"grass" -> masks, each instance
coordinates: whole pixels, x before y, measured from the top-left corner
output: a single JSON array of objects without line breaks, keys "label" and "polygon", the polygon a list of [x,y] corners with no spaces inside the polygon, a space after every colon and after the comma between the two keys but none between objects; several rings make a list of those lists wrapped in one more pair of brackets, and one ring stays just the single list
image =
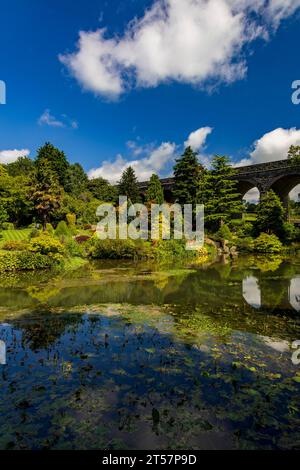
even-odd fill
[{"label": "grass", "polygon": [[12,241],[20,241],[27,240],[31,231],[31,229],[22,229],[18,230],[14,229],[15,230],[5,230],[1,232],[2,237],[0,240],[0,248],[5,242]]},{"label": "grass", "polygon": [[255,213],[244,213],[243,216],[243,220],[247,222],[252,222],[256,220],[257,216]]}]

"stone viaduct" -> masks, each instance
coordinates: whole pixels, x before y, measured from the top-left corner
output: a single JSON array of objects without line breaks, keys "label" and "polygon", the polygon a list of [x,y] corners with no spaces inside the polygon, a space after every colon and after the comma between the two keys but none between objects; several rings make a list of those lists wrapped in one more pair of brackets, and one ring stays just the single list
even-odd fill
[{"label": "stone viaduct", "polygon": [[[248,166],[236,167],[236,174],[234,177],[238,184],[238,189],[242,198],[251,188],[258,188],[261,196],[271,189],[278,195],[286,207],[287,207],[288,196],[290,192],[296,185],[300,184],[300,165],[293,164],[288,160],[279,160],[279,161],[257,164]],[[165,194],[165,199],[170,202],[172,201],[172,191],[174,184],[174,178],[167,178],[165,179],[161,179]],[[140,183],[141,192],[143,193],[147,190],[148,181]]]}]

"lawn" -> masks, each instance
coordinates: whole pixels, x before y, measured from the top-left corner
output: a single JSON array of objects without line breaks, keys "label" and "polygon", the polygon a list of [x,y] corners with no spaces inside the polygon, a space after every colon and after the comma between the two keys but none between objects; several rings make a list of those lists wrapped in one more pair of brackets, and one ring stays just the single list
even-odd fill
[{"label": "lawn", "polygon": [[3,238],[1,238],[0,243],[3,243],[9,241],[18,241],[27,240],[31,231],[31,229],[23,229],[17,230],[13,229],[15,230],[5,230],[1,232]]}]

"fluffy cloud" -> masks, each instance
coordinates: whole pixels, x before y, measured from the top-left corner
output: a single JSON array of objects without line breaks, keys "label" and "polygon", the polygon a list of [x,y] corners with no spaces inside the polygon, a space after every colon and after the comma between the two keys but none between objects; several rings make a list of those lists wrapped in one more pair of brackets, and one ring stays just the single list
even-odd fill
[{"label": "fluffy cloud", "polygon": [[[137,177],[140,181],[148,180],[153,173],[165,176],[170,176],[170,168],[174,163],[178,149],[176,143],[164,142],[156,148],[151,145],[140,145],[134,141],[128,141],[127,145],[134,159],[125,160],[122,155],[118,155],[114,161],[104,161],[100,167],[90,170],[88,175],[90,179],[101,177],[113,182],[118,182],[124,170],[129,166],[133,167],[136,173]],[[205,144],[207,136],[211,133],[213,129],[209,127],[202,127],[191,133],[184,144],[185,147],[190,145],[197,151],[201,150]],[[200,159],[202,163],[209,164],[209,157],[200,154]]]},{"label": "fluffy cloud", "polygon": [[[244,159],[234,165],[236,166],[240,166],[256,164],[285,159],[287,158],[288,151],[291,145],[300,145],[300,130],[294,128],[288,129],[278,128],[265,134],[253,144],[253,150],[250,154],[250,158]],[[255,201],[258,197],[258,190],[251,190],[246,196],[246,200]],[[293,199],[297,199],[300,192],[300,186],[296,186],[289,195]]]},{"label": "fluffy cloud", "polygon": [[295,128],[288,129],[278,128],[265,134],[254,143],[254,150],[250,154],[250,158],[244,159],[237,163],[236,166],[242,166],[286,159],[288,151],[291,145],[300,145],[300,131]]},{"label": "fluffy cloud", "polygon": [[283,19],[293,14],[300,5],[300,0],[156,0],[150,8],[146,10],[142,18],[130,21],[122,37],[109,37],[105,28],[94,31],[80,31],[77,52],[58,56],[61,61],[85,89],[92,91],[96,94],[116,99],[127,89],[134,86],[143,87],[153,87],[170,80],[197,85],[202,85],[210,81],[229,83],[242,77],[246,74],[247,67],[241,53],[244,46],[259,37],[267,38],[270,32],[277,28]]},{"label": "fluffy cloud", "polygon": [[136,160],[126,160],[119,154],[113,162],[104,161],[100,168],[90,170],[89,175],[88,173],[90,179],[101,177],[115,183],[120,180],[120,178],[124,170],[129,166],[133,167],[139,180],[141,181],[149,179],[153,173],[160,173],[165,168],[168,163],[173,161],[175,157],[176,147],[174,143],[165,142],[158,147],[152,150],[149,156]]},{"label": "fluffy cloud", "polygon": [[38,124],[42,126],[42,125],[46,125],[52,127],[56,127],[61,128],[70,127],[74,129],[78,129],[78,123],[74,120],[70,120],[67,115],[63,114],[61,117],[61,119],[57,119],[56,117],[51,114],[49,109],[46,109],[39,118],[38,120]]},{"label": "fluffy cloud", "polygon": [[25,149],[21,150],[13,149],[15,150],[4,150],[0,151],[0,164],[6,164],[11,163],[15,161],[20,157],[29,156],[30,152],[30,150],[29,149]]},{"label": "fluffy cloud", "polygon": [[185,142],[185,147],[191,146],[193,150],[197,151],[203,147],[205,143],[207,137],[213,130],[213,128],[209,127],[202,127],[195,131],[190,134],[188,138]]}]

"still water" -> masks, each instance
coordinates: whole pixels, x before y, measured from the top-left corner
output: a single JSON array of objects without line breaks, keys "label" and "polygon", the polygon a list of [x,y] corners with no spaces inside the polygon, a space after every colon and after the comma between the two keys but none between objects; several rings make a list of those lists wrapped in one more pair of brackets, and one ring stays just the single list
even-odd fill
[{"label": "still water", "polygon": [[300,365],[292,362],[293,342],[300,339],[300,259],[294,256],[290,259],[246,257],[231,261],[224,259],[206,265],[190,266],[160,266],[115,262],[97,262],[70,273],[41,273],[1,276],[0,281],[0,340],[6,348],[6,365],[0,365],[0,449],[294,449],[300,449]]}]

